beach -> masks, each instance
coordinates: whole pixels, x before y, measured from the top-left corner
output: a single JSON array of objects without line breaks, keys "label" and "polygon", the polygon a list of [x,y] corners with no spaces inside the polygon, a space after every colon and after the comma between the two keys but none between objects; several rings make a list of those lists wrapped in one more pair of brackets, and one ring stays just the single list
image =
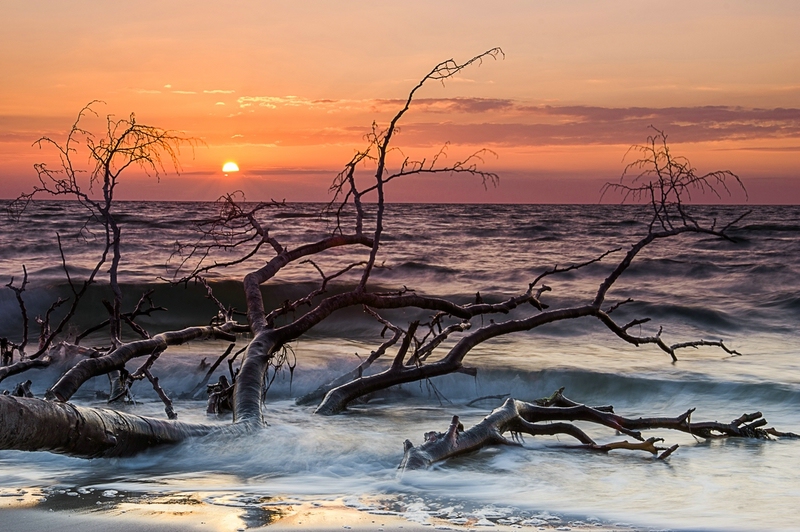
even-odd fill
[{"label": "beach", "polygon": [[429,518],[417,523],[385,511],[358,510],[342,500],[333,500],[295,504],[265,504],[259,513],[239,508],[205,504],[199,494],[177,494],[170,496],[138,497],[136,501],[112,502],[102,495],[93,497],[82,494],[71,496],[66,493],[49,499],[39,490],[0,490],[0,515],[4,528],[21,532],[69,527],[77,527],[84,532],[99,532],[112,528],[120,532],[181,531],[237,532],[246,530],[275,532],[301,530],[323,532],[346,531],[392,531],[415,532],[435,530],[470,531],[490,529],[499,532],[508,532],[514,530],[562,530],[608,532],[637,530],[631,525],[608,526],[596,519],[587,521],[565,521],[551,515],[505,524],[487,519],[470,519],[462,524],[456,524],[446,518]]}]

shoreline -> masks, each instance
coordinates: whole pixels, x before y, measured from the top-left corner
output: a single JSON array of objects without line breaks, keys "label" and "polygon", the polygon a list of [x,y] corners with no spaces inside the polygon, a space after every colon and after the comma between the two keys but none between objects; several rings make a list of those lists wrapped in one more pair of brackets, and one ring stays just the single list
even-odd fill
[{"label": "shoreline", "polygon": [[349,501],[341,498],[316,501],[282,501],[264,498],[245,505],[235,498],[215,504],[205,502],[201,493],[186,492],[163,494],[118,495],[114,490],[97,490],[80,493],[63,490],[48,491],[36,488],[0,488],[0,518],[5,529],[20,532],[54,529],[66,526],[79,527],[82,532],[103,532],[111,527],[117,532],[192,531],[237,532],[250,531],[273,532],[307,530],[318,532],[351,531],[361,532],[370,531],[386,532],[390,531],[417,532],[435,530],[469,531],[482,530],[505,532],[520,530],[554,531],[561,530],[605,532],[634,531],[638,529],[629,525],[607,525],[598,520],[566,521],[558,517],[519,519],[513,523],[506,519],[449,518],[417,514],[412,520],[395,512],[363,507],[357,508]]}]

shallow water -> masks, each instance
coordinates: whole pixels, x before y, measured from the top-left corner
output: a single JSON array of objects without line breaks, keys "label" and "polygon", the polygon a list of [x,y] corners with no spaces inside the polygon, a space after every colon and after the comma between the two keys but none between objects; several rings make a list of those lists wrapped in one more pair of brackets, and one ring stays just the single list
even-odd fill
[{"label": "shallow water", "polygon": [[[745,355],[733,358],[713,348],[680,352],[678,364],[656,348],[624,345],[599,324],[585,320],[560,324],[500,339],[476,348],[466,360],[480,370],[477,378],[455,375],[404,386],[330,419],[313,416],[310,407],[296,407],[292,399],[351,367],[380,343],[380,328],[357,310],[338,313],[293,346],[297,359],[296,371],[279,373],[267,396],[266,415],[271,427],[260,433],[228,440],[198,440],[129,459],[81,460],[41,453],[0,452],[0,486],[112,490],[132,499],[144,493],[202,493],[208,503],[257,506],[265,498],[302,501],[345,498],[352,506],[391,512],[421,523],[435,514],[457,524],[479,520],[533,527],[542,522],[628,523],[635,527],[686,530],[795,530],[800,489],[800,442],[698,441],[684,434],[654,433],[682,446],[666,463],[623,451],[602,455],[564,449],[572,443],[566,438],[527,438],[523,448],[487,449],[421,472],[396,476],[405,438],[421,443],[423,431],[444,430],[455,413],[469,426],[501,402],[492,398],[467,407],[477,397],[504,394],[535,400],[565,385],[568,397],[589,404],[613,404],[621,415],[676,415],[697,406],[693,419],[726,421],[759,409],[776,428],[800,432],[800,343],[796,334],[800,305],[800,207],[756,207],[733,233],[736,244],[694,237],[657,244],[619,282],[608,300],[635,299],[617,311],[619,322],[648,315],[654,319],[641,330],[652,333],[662,324],[668,343],[698,338],[721,339]],[[389,267],[375,271],[375,282],[385,289],[408,288],[468,302],[478,290],[487,302],[519,293],[544,268],[587,260],[608,249],[628,245],[645,230],[643,210],[632,206],[392,205],[383,254]],[[207,322],[215,309],[198,287],[166,287],[154,277],[172,273],[164,268],[174,241],[192,238],[191,220],[210,214],[210,204],[122,204],[124,280],[130,306],[146,288],[156,287],[155,301],[171,310],[141,322],[154,331]],[[31,278],[25,297],[32,315],[44,312],[57,294],[67,294],[56,248],[46,235],[60,231],[73,276],[91,266],[93,243],[75,238],[81,224],[74,203],[37,202],[19,225],[9,225],[0,235],[0,277],[19,281],[23,261]],[[170,348],[153,368],[172,397],[192,389],[203,378],[198,361],[221,355],[227,343],[205,342]],[[554,289],[542,298],[552,306],[586,301],[613,264],[611,260],[545,281]],[[283,217],[270,221],[271,234],[291,246],[323,234],[329,227],[315,217]],[[311,287],[318,277],[308,265],[291,267],[264,290],[267,301],[276,304]],[[238,266],[213,277],[216,297],[243,306],[238,281],[248,269]],[[20,319],[12,291],[0,290],[0,336],[18,337]],[[163,406],[144,382],[134,386],[137,403],[123,408],[144,415],[163,417]],[[102,319],[98,304],[107,290],[100,285],[91,294],[76,332]],[[176,409],[181,420],[209,422],[201,401],[176,400]],[[95,378],[74,399],[81,404],[103,405],[94,394],[108,389],[107,381]],[[38,396],[58,378],[57,367],[30,373]],[[329,271],[358,257],[354,250],[337,250],[319,263]],[[738,207],[700,207],[702,217],[730,217]],[[398,325],[425,313],[395,311],[387,314]],[[620,439],[608,430],[583,427],[602,442]],[[312,214],[319,206],[298,204],[294,213]],[[11,387],[20,379],[10,378],[0,388]]]}]

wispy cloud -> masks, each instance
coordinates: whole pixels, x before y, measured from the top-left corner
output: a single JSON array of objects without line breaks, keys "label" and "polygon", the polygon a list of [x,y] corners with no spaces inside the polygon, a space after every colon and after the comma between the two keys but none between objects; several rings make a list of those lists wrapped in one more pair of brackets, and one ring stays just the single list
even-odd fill
[{"label": "wispy cloud", "polygon": [[582,106],[518,106],[518,110],[527,113],[560,117],[586,122],[615,122],[635,120],[659,120],[672,123],[680,122],[689,124],[747,122],[761,123],[780,122],[800,122],[800,109],[786,108],[765,109],[719,106],[652,108],[633,107],[629,108],[613,108]]},{"label": "wispy cloud", "polygon": [[34,140],[40,136],[35,133],[2,132],[0,132],[0,142],[22,142],[30,144]]},{"label": "wispy cloud", "polygon": [[734,150],[741,151],[769,152],[800,152],[800,146],[756,146],[752,147],[730,148],[717,148],[712,151],[730,151]]},{"label": "wispy cloud", "polygon": [[228,90],[214,89],[212,90],[203,90],[204,95],[205,94],[231,94],[235,93],[235,90]]},{"label": "wispy cloud", "polygon": [[170,91],[174,94],[188,95],[192,95],[197,94],[197,93],[198,92],[194,91],[174,90],[172,91]]},{"label": "wispy cloud", "polygon": [[269,168],[252,168],[248,169],[248,174],[263,176],[290,175],[327,175],[334,176],[341,170],[297,167],[273,167]]},{"label": "wispy cloud", "polygon": [[[444,98],[440,99],[428,98],[414,100],[413,104],[413,108],[418,111],[433,113],[464,113],[475,114],[496,111],[509,111],[516,110],[517,106],[513,100],[507,99],[473,98]],[[385,99],[383,100],[373,100],[374,107],[383,108],[390,108],[397,109],[401,108],[405,101],[400,99]]]},{"label": "wispy cloud", "polygon": [[243,96],[238,98],[237,101],[241,107],[247,107],[255,105],[271,109],[275,109],[279,107],[308,107],[321,104],[326,105],[335,103],[339,100],[312,100],[296,96],[288,95],[290,96]]},{"label": "wispy cloud", "polygon": [[[334,110],[344,110],[381,112],[398,110],[405,104],[405,99],[369,99],[361,100],[339,99],[311,99],[292,95],[287,96],[241,96],[236,100],[242,108],[257,106],[270,109],[299,107],[316,108],[327,111]],[[412,108],[416,111],[434,113],[468,113],[473,114],[494,111],[505,111],[517,109],[518,105],[513,100],[505,99],[473,98],[457,98],[439,99],[429,98],[414,100]]]}]

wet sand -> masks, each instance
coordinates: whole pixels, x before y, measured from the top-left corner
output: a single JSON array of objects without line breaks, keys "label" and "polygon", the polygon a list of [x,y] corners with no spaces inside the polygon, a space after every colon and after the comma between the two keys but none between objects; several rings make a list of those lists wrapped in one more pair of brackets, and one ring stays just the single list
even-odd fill
[{"label": "wet sand", "polygon": [[430,517],[421,522],[414,522],[389,512],[357,509],[346,505],[342,500],[264,505],[261,512],[248,508],[210,504],[191,494],[154,495],[141,497],[132,502],[128,500],[105,500],[102,493],[71,496],[64,493],[47,494],[35,489],[0,489],[0,520],[3,530],[19,532],[62,529],[67,527],[85,532],[104,532],[112,528],[115,532],[196,531],[231,532],[252,531],[273,532],[307,530],[319,532],[336,531],[391,531],[414,532],[437,530],[467,531],[474,530],[491,530],[499,532],[522,530],[561,530],[607,532],[635,530],[629,527],[606,526],[599,523],[573,522],[536,523],[523,525],[471,520],[462,524],[455,524],[447,520]]}]

